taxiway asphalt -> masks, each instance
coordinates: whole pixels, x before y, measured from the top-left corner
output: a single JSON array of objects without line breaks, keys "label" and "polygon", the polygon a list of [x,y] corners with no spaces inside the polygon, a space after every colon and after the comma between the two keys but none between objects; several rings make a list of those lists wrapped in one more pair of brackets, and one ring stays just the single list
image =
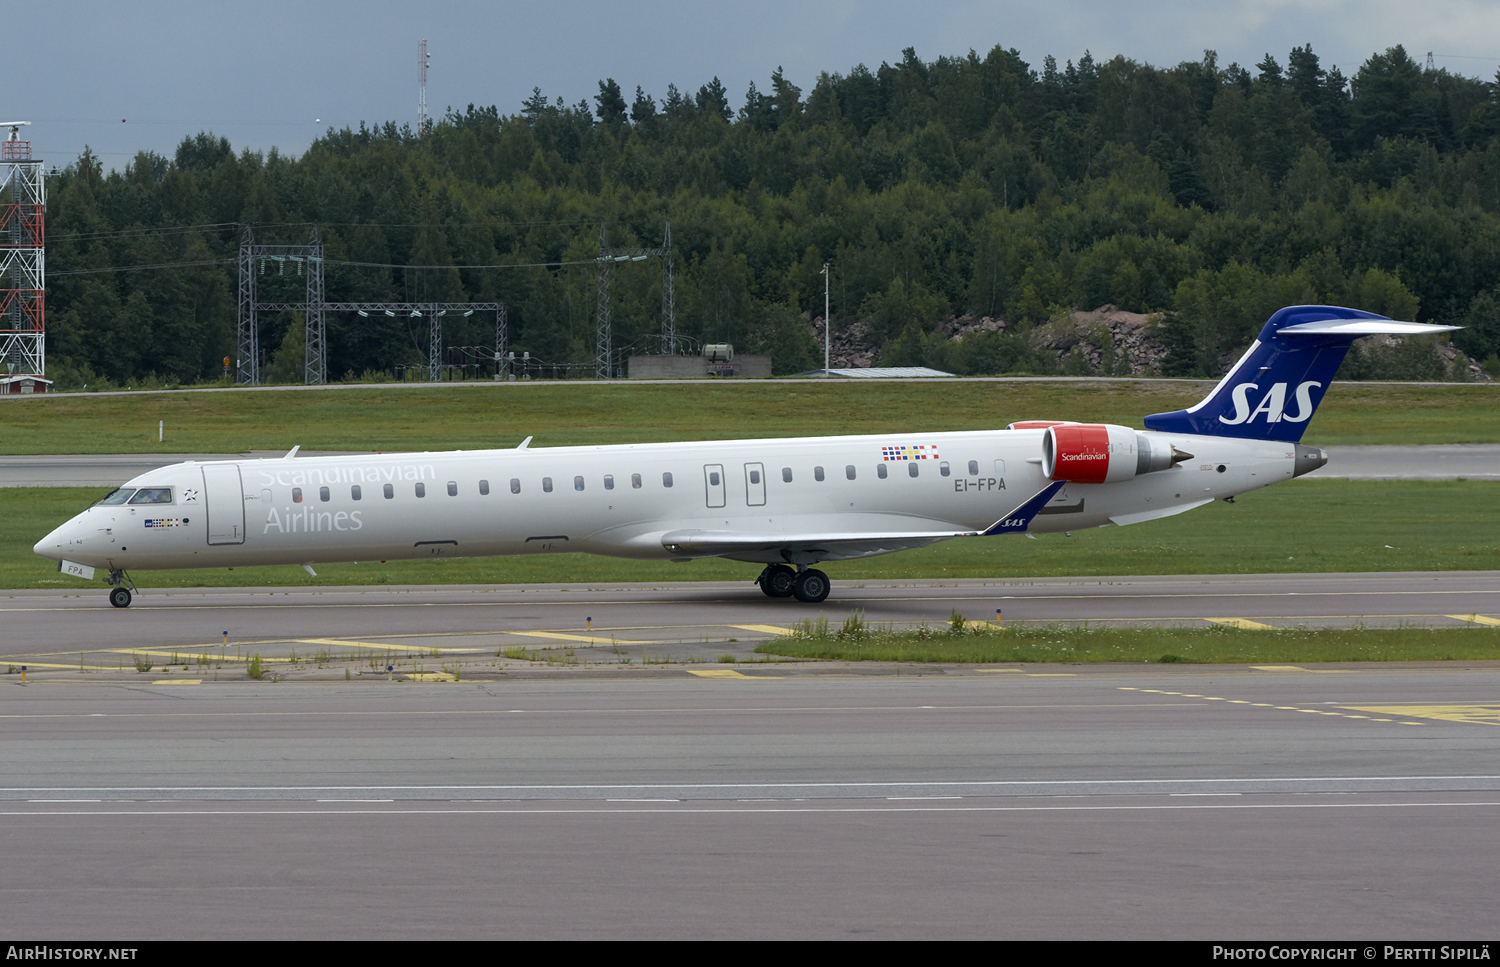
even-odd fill
[{"label": "taxiway asphalt", "polygon": [[732,681],[676,677],[457,684],[100,685],[0,683],[1,899],[8,923],[35,939],[107,938],[893,938],[1478,939],[1492,930],[1500,776],[1496,759],[1500,668],[1489,662],[1372,667],[1337,673],[1221,667],[1075,667],[878,678],[757,668]]},{"label": "taxiway asphalt", "polygon": [[750,658],[755,646],[820,613],[836,621],[856,610],[872,625],[944,627],[955,610],[969,619],[1018,623],[1204,627],[1213,623],[1247,628],[1500,626],[1500,571],[1118,577],[840,583],[826,603],[811,607],[789,599],[767,599],[751,582],[510,586],[438,586],[218,589],[150,589],[140,592],[129,609],[113,609],[100,589],[0,591],[0,659],[41,672],[104,674],[131,668],[133,655],[152,656],[156,665],[259,652],[268,658],[353,653],[373,657],[422,653],[491,660],[510,648],[570,650],[578,663],[713,662],[723,655]]}]

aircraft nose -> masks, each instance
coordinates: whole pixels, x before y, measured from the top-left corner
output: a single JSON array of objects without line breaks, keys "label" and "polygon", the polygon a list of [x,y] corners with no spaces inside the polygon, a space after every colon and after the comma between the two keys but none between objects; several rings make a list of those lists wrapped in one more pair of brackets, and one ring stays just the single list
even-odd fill
[{"label": "aircraft nose", "polygon": [[59,561],[63,560],[65,546],[69,543],[69,539],[78,526],[78,518],[75,518],[56,528],[34,545],[33,549],[34,553],[40,556]]}]

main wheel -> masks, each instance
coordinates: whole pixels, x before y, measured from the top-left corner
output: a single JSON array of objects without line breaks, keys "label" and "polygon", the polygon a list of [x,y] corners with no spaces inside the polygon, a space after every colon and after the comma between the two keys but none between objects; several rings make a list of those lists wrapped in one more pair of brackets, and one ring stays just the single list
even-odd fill
[{"label": "main wheel", "polygon": [[791,567],[784,565],[769,565],[759,577],[758,582],[763,592],[769,597],[778,598],[790,597],[793,593],[793,587],[796,577],[796,572]]},{"label": "main wheel", "polygon": [[792,588],[793,593],[798,600],[807,603],[819,603],[827,598],[831,589],[831,584],[826,574],[816,569],[807,569],[797,574],[794,580]]},{"label": "main wheel", "polygon": [[126,588],[117,586],[110,591],[109,596],[110,603],[117,608],[125,608],[130,605],[132,598],[131,592]]}]

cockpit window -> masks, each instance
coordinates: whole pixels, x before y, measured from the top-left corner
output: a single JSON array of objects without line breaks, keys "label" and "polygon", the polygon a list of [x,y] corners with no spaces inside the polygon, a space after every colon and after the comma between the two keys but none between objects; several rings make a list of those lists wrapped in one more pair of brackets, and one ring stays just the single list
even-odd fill
[{"label": "cockpit window", "polygon": [[115,490],[98,502],[102,505],[115,505],[125,503],[135,491],[134,488],[122,488]]},{"label": "cockpit window", "polygon": [[139,490],[129,500],[129,504],[172,504],[172,493],[170,488],[144,488]]}]

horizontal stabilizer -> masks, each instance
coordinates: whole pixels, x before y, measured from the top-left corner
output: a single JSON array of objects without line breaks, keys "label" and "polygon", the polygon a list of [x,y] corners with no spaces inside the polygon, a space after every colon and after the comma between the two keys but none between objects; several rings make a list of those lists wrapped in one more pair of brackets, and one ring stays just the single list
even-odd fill
[{"label": "horizontal stabilizer", "polygon": [[1384,334],[1393,335],[1427,335],[1458,330],[1463,327],[1374,319],[1344,320],[1331,319],[1286,326],[1279,330],[1280,334],[1307,335],[1363,336]]}]

